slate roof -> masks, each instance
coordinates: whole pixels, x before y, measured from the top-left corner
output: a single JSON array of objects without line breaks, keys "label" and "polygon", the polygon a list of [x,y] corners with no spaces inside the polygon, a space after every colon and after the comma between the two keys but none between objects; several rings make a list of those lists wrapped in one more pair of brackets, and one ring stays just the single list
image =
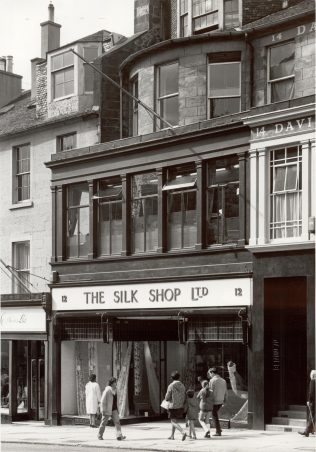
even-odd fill
[{"label": "slate roof", "polygon": [[64,121],[77,118],[91,114],[95,114],[97,113],[90,108],[70,114],[61,115],[51,118],[36,117],[36,107],[35,103],[31,98],[31,91],[27,90],[23,94],[0,109],[0,138],[3,138],[12,134],[16,134],[37,128]]},{"label": "slate roof", "polygon": [[315,12],[315,0],[305,0],[289,8],[284,9],[272,14],[252,22],[242,27],[242,30],[246,32],[258,30],[263,28],[267,28],[286,21],[300,17],[304,17],[309,13]]}]

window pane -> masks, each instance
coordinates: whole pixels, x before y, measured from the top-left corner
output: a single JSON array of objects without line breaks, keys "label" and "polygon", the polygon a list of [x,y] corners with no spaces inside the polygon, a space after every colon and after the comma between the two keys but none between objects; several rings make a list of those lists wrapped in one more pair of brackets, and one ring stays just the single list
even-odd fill
[{"label": "window pane", "polygon": [[87,256],[89,252],[89,207],[79,208],[80,219],[79,226],[79,256]]},{"label": "window pane", "polygon": [[73,81],[70,81],[64,84],[64,94],[62,94],[66,96],[72,94],[73,94],[74,90],[74,86]]},{"label": "window pane", "polygon": [[120,254],[122,250],[122,202],[111,203],[111,219],[112,217],[111,226],[111,254]]},{"label": "window pane", "polygon": [[67,135],[59,137],[60,143],[60,150],[62,151],[74,149],[76,146],[76,133],[69,135]]},{"label": "window pane", "polygon": [[153,251],[157,249],[158,245],[158,214],[157,216],[158,208],[158,198],[156,197],[154,198],[150,198],[146,199],[146,251]]},{"label": "window pane", "polygon": [[62,54],[63,58],[63,67],[73,65],[74,63],[74,54],[70,51],[69,51]]},{"label": "window pane", "polygon": [[225,0],[224,3],[224,18],[225,26],[226,28],[235,27],[239,25],[239,21],[238,6],[239,0]]},{"label": "window pane", "polygon": [[189,36],[188,21],[188,14],[186,14],[180,17],[180,37],[185,37]]},{"label": "window pane", "polygon": [[52,64],[52,71],[57,70],[63,67],[63,59],[62,54],[54,56],[53,56],[51,60]]},{"label": "window pane", "polygon": [[159,79],[159,95],[160,97],[178,92],[178,63],[173,63],[166,65],[160,66]]},{"label": "window pane", "polygon": [[270,48],[270,80],[281,78],[287,76],[294,74],[295,52],[295,46],[294,41],[286,44]]},{"label": "window pane", "polygon": [[168,194],[168,245],[169,249],[178,248],[178,249],[182,248],[182,222],[181,199],[181,193]]},{"label": "window pane", "polygon": [[82,184],[77,184],[69,187],[68,192],[68,207],[83,205],[88,205],[89,203],[89,188],[87,183],[80,183]]},{"label": "window pane", "polygon": [[196,192],[188,192],[183,194],[183,208],[184,212],[183,219],[183,247],[188,247],[196,245],[197,235],[197,230],[196,207]]},{"label": "window pane", "polygon": [[154,195],[158,193],[158,181],[156,173],[146,173],[142,174],[133,176],[132,183],[132,190],[133,198],[138,198],[143,196]]},{"label": "window pane", "polygon": [[[178,96],[173,97],[160,100],[160,115],[167,121],[172,125],[178,125],[179,121],[179,107]],[[161,128],[167,127],[165,123],[161,122]]]},{"label": "window pane", "polygon": [[292,190],[297,188],[297,166],[291,165],[287,167],[287,172],[286,181],[285,190]]},{"label": "window pane", "polygon": [[290,78],[292,79],[289,79],[277,82],[273,82],[271,85],[271,102],[277,102],[285,100],[292,99],[294,96],[294,78]]},{"label": "window pane", "polygon": [[94,69],[89,66],[85,64],[84,67],[84,88],[85,92],[89,92],[93,91],[94,73]]},{"label": "window pane", "polygon": [[98,48],[96,47],[84,47],[83,51],[83,55],[86,60],[90,63],[96,58],[97,58],[98,54]]},{"label": "window pane", "polygon": [[285,179],[286,171],[286,167],[276,167],[274,173],[274,191],[276,192],[283,191],[285,186]]},{"label": "window pane", "polygon": [[235,97],[233,98],[214,98],[210,99],[210,116],[211,118],[218,117],[239,112],[241,108],[240,107],[240,99],[239,97]]},{"label": "window pane", "polygon": [[231,62],[233,63],[213,64],[209,64],[209,97],[239,96],[240,94],[240,62]]},{"label": "window pane", "polygon": [[64,81],[66,82],[73,81],[74,79],[74,69],[72,68],[68,68],[63,71],[64,73]]}]

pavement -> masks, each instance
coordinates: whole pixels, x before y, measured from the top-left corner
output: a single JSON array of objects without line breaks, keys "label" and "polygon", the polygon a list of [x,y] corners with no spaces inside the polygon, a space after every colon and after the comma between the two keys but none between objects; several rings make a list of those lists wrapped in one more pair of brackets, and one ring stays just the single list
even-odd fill
[{"label": "pavement", "polygon": [[141,452],[145,451],[192,452],[260,452],[290,452],[298,451],[311,452],[316,451],[316,436],[311,434],[308,438],[300,435],[296,432],[281,432],[240,429],[224,429],[221,437],[204,438],[203,432],[201,428],[196,429],[198,440],[188,438],[182,442],[180,433],[176,431],[175,440],[168,440],[171,429],[169,421],[165,421],[126,425],[122,427],[123,434],[127,436],[124,441],[116,441],[114,427],[106,427],[103,442],[97,439],[98,430],[82,425],[45,426],[43,422],[35,422],[27,421],[1,425],[1,443],[7,443],[49,445],[85,447],[90,447],[115,450],[120,451],[129,450]]}]

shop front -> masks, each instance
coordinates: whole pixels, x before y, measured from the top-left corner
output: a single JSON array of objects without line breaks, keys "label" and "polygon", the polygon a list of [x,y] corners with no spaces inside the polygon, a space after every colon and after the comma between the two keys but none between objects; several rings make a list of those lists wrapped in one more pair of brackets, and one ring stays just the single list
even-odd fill
[{"label": "shop front", "polygon": [[1,421],[5,423],[14,421],[27,420],[44,420],[47,416],[47,399],[46,368],[48,349],[47,324],[50,313],[51,305],[49,293],[36,294],[2,295],[1,302]]},{"label": "shop front", "polygon": [[181,378],[187,389],[200,390],[200,380],[206,379],[208,367],[218,366],[229,387],[229,399],[221,415],[228,420],[247,424],[248,406],[248,392],[247,388],[249,316],[252,304],[252,279],[247,277],[188,281],[138,283],[110,285],[70,287],[58,287],[52,289],[55,336],[59,342],[59,364],[60,377],[55,378],[60,381],[60,405],[61,423],[88,423],[85,408],[85,386],[91,373],[95,373],[102,392],[110,376],[115,375],[118,379],[119,411],[122,418],[155,418],[165,415],[160,406],[170,380],[170,373],[177,368],[181,374]]}]

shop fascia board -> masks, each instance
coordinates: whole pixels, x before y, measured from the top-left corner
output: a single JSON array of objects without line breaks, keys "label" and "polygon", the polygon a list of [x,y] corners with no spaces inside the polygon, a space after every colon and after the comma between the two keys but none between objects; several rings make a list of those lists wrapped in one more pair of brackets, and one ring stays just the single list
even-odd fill
[{"label": "shop fascia board", "polygon": [[292,243],[288,242],[284,243],[275,243],[271,244],[271,243],[263,245],[255,245],[245,246],[245,248],[254,254],[262,253],[279,252],[285,252],[298,251],[311,250],[315,251],[315,241],[309,241],[307,242],[300,242]]},{"label": "shop fascia board", "polygon": [[315,115],[315,103],[311,103],[306,105],[284,109],[282,110],[270,111],[268,112],[242,118],[245,125],[252,127],[262,125],[269,124],[276,121],[285,120],[295,118],[306,115]]}]

